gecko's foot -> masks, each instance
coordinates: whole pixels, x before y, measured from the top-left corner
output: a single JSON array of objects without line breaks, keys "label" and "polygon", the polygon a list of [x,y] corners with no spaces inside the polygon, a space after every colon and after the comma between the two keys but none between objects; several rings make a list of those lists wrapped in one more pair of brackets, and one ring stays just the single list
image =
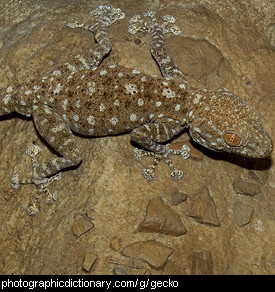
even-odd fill
[{"label": "gecko's foot", "polygon": [[121,9],[119,8],[114,8],[109,5],[100,5],[99,7],[94,10],[90,11],[91,15],[98,19],[102,20],[107,26],[109,26],[116,21],[125,17],[125,15]]},{"label": "gecko's foot", "polygon": [[[109,5],[100,5],[99,7],[94,10],[90,11],[90,13],[95,19],[103,21],[107,28],[109,26],[117,20],[125,18],[125,15],[120,8],[113,8]],[[90,31],[94,32],[94,25],[89,25],[81,23],[80,23],[76,21],[74,22],[68,23],[67,26],[71,28],[79,28]]]},{"label": "gecko's foot", "polygon": [[32,174],[31,178],[27,178],[20,180],[18,174],[14,174],[11,179],[11,186],[16,189],[17,189],[21,186],[19,185],[33,184],[36,186],[37,192],[36,197],[35,195],[34,202],[28,207],[27,211],[29,215],[36,215],[39,211],[37,205],[43,195],[46,195],[46,204],[50,204],[57,200],[57,193],[53,193],[49,190],[48,186],[57,180],[61,180],[61,172],[48,178],[39,178],[37,174],[37,169],[39,165],[37,160],[35,156],[40,153],[40,147],[36,145],[29,146],[26,151],[26,154],[30,156],[32,161]]},{"label": "gecko's foot", "polygon": [[186,159],[190,157],[190,149],[187,145],[183,145],[181,150],[176,150],[170,149],[167,144],[167,150],[164,154],[160,154],[152,152],[141,150],[143,149],[136,148],[133,150],[134,156],[139,161],[143,159],[143,157],[152,157],[154,158],[153,162],[151,166],[143,170],[143,176],[146,180],[150,181],[155,180],[155,172],[154,174],[155,169],[161,160],[165,161],[168,165],[169,167],[172,171],[170,175],[171,179],[176,181],[177,180],[181,179],[183,176],[183,171],[175,168],[173,163],[170,158],[171,155],[181,155],[183,159]]},{"label": "gecko's foot", "polygon": [[163,21],[163,23],[162,24],[158,24],[156,17],[156,12],[154,11],[149,11],[142,14],[144,15],[142,16],[152,18],[149,22],[145,20],[140,16],[142,15],[136,15],[132,17],[129,21],[130,25],[129,24],[128,31],[132,34],[134,34],[138,32],[143,32],[147,33],[152,34],[156,28],[157,27],[162,29],[164,34],[165,33],[172,33],[176,35],[180,35],[182,33],[181,32],[180,28],[176,25],[173,24],[176,22],[176,18],[170,15],[166,15],[162,17]]}]

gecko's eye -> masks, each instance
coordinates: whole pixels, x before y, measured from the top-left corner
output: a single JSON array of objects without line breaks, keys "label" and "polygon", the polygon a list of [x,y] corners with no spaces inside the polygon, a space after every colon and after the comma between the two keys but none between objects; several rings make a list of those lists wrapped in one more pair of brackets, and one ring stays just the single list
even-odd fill
[{"label": "gecko's eye", "polygon": [[241,138],[237,135],[234,133],[229,133],[231,132],[224,134],[224,138],[225,142],[230,146],[234,146],[233,147],[239,146],[241,142]]}]

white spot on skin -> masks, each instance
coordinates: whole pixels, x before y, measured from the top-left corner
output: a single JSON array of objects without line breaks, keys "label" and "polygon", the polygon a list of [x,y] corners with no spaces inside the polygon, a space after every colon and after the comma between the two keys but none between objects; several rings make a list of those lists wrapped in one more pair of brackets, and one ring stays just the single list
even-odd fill
[{"label": "white spot on skin", "polygon": [[80,102],[81,101],[77,100],[75,106],[77,107],[75,108],[80,108],[81,107]]},{"label": "white spot on skin", "polygon": [[55,127],[54,127],[50,130],[55,133],[59,131],[62,131],[64,129],[64,125],[65,124],[61,123],[59,124]]},{"label": "white spot on skin", "polygon": [[25,90],[25,95],[30,95],[32,92],[32,90],[27,90],[26,92]]},{"label": "white spot on skin", "polygon": [[144,104],[144,100],[141,98],[139,98],[138,101],[137,101],[139,106],[143,106]]},{"label": "white spot on skin", "polygon": [[153,119],[154,118],[154,114],[152,112],[149,116],[150,119]]},{"label": "white spot on skin", "polygon": [[185,84],[181,83],[180,85],[179,83],[179,88],[183,89],[187,89],[186,88]]},{"label": "white spot on skin", "polygon": [[44,112],[49,115],[52,115],[52,110],[50,108],[46,107],[45,106]]},{"label": "white spot on skin", "polygon": [[168,86],[168,82],[164,81],[162,83],[163,86]]},{"label": "white spot on skin", "polygon": [[120,102],[117,98],[114,103],[115,106],[119,106],[120,104]]},{"label": "white spot on skin", "polygon": [[48,122],[48,119],[44,118],[41,122],[41,126],[42,125]]},{"label": "white spot on skin", "polygon": [[79,116],[76,114],[74,114],[73,117],[74,120],[77,121],[79,120]]},{"label": "white spot on skin", "polygon": [[147,78],[146,77],[142,77],[141,80],[142,82],[146,82],[147,80]]},{"label": "white spot on skin", "polygon": [[130,115],[130,120],[133,122],[137,120],[137,115],[133,113]]},{"label": "white spot on skin", "polygon": [[105,109],[105,106],[102,102],[99,106],[100,113],[101,111],[102,113]]},{"label": "white spot on skin", "polygon": [[56,76],[60,76],[61,74],[62,73],[58,70],[56,70],[52,72],[52,75]]},{"label": "white spot on skin", "polygon": [[132,72],[134,74],[140,74],[140,71],[134,69]]},{"label": "white spot on skin", "polygon": [[20,103],[22,105],[26,105],[26,102],[23,100],[21,100]]},{"label": "white spot on skin", "polygon": [[92,95],[95,91],[95,82],[89,82],[87,83],[88,91],[89,92],[87,92],[89,96],[93,96]]},{"label": "white spot on skin", "polygon": [[59,82],[53,92],[55,94],[59,93],[63,86],[62,87],[60,83]]},{"label": "white spot on skin", "polygon": [[172,90],[168,88],[166,88],[162,91],[162,95],[167,98],[172,98],[176,97],[176,93]]},{"label": "white spot on skin", "polygon": [[67,108],[68,101],[66,98],[63,102],[62,107],[65,111]]},{"label": "white spot on skin", "polygon": [[156,107],[158,107],[162,105],[162,102],[161,101],[157,101],[156,103]]},{"label": "white spot on skin", "polygon": [[109,68],[113,69],[117,67],[117,65],[115,64],[111,64],[113,65],[109,65]]},{"label": "white spot on skin", "polygon": [[74,72],[78,69],[74,68],[76,67],[68,63],[65,63],[66,66],[67,64],[68,69],[72,72]]},{"label": "white spot on skin", "polygon": [[89,115],[89,118],[88,116],[87,120],[90,125],[95,125],[95,117],[93,115]]},{"label": "white spot on skin", "polygon": [[6,89],[6,93],[11,93],[13,90],[13,88],[14,87],[10,86]]},{"label": "white spot on skin", "polygon": [[138,90],[136,84],[134,84],[128,83],[130,84],[125,84],[126,92],[132,95],[138,92]]},{"label": "white spot on skin", "polygon": [[179,111],[181,106],[179,105],[181,104],[176,104],[175,109],[175,111]]},{"label": "white spot on skin", "polygon": [[119,72],[118,75],[119,78],[122,78],[124,76],[122,72]]},{"label": "white spot on skin", "polygon": [[39,86],[35,85],[33,87],[34,92],[36,93],[40,88]]},{"label": "white spot on skin", "polygon": [[108,120],[114,125],[116,125],[118,121],[119,120],[115,117],[112,117],[112,118]]},{"label": "white spot on skin", "polygon": [[195,127],[192,129],[198,133],[202,133],[201,132],[200,128],[196,127]]},{"label": "white spot on skin", "polygon": [[105,69],[99,72],[101,73],[98,73],[102,76],[106,75],[107,74],[107,70]]},{"label": "white spot on skin", "polygon": [[11,95],[9,94],[7,94],[3,99],[4,104],[8,104],[11,98]]},{"label": "white spot on skin", "polygon": [[197,94],[196,95],[196,96],[193,101],[193,104],[198,104],[202,96],[203,95]]},{"label": "white spot on skin", "polygon": [[71,75],[68,75],[67,80],[68,82],[71,78],[72,80],[73,75],[74,74],[69,74]]}]

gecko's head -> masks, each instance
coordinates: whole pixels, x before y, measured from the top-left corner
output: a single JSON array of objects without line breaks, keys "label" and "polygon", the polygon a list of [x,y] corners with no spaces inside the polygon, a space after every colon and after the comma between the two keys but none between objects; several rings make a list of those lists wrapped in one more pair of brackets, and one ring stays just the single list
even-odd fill
[{"label": "gecko's head", "polygon": [[264,129],[261,123],[260,116],[257,112],[248,105],[239,97],[225,90],[218,90],[215,95],[213,95],[206,99],[205,104],[203,100],[199,107],[195,108],[190,125],[190,134],[194,141],[214,151],[223,151],[240,155],[252,158],[263,158],[269,156],[272,151],[273,147],[272,141],[269,135]]}]

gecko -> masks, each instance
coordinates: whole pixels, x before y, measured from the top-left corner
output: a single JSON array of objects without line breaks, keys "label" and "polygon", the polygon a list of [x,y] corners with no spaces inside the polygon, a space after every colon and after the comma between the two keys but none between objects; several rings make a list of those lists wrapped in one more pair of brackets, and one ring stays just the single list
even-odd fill
[{"label": "gecko", "polygon": [[[189,148],[184,145],[182,150],[173,150],[168,147],[168,142],[187,128],[193,140],[203,146],[214,151],[222,151],[253,158],[263,158],[269,156],[273,148],[271,138],[262,125],[259,113],[251,106],[243,101],[240,97],[226,89],[211,90],[204,88],[200,89],[191,86],[169,56],[163,40],[163,34],[170,32],[178,35],[180,30],[173,24],[176,20],[171,16],[165,16],[162,26],[157,23],[154,13],[150,12],[144,15],[151,17],[153,23],[149,24],[138,15],[130,19],[129,33],[145,31],[151,34],[151,52],[160,67],[163,76],[150,75],[115,64],[111,65],[100,65],[104,57],[110,53],[112,47],[107,28],[116,21],[126,17],[121,9],[105,5],[101,5],[91,12],[93,19],[92,24],[82,24],[75,22],[67,25],[71,28],[78,28],[90,31],[94,34],[96,46],[85,54],[79,55],[72,61],[62,65],[52,72],[40,78],[15,86],[11,85],[0,91],[0,115],[16,112],[27,117],[31,117],[38,132],[50,147],[61,155],[39,164],[35,156],[41,151],[37,145],[29,147],[26,153],[32,158],[32,174],[30,178],[20,179],[18,173],[13,176],[11,184],[15,189],[24,184],[34,184],[39,194],[46,193],[48,203],[52,203],[56,198],[56,193],[51,193],[48,187],[52,182],[61,178],[60,173],[68,167],[80,165],[83,157],[74,136],[74,132],[87,136],[98,137],[129,133],[132,141],[147,150],[135,149],[135,157],[140,160],[145,156],[154,156],[154,164],[143,172],[144,177],[149,180],[155,179],[154,169],[162,158],[172,170],[171,177],[176,180],[182,178],[182,171],[175,168],[170,158],[171,155],[181,155],[185,160],[189,155]],[[37,204],[39,195],[27,210],[29,215],[36,215],[39,211]]]}]

